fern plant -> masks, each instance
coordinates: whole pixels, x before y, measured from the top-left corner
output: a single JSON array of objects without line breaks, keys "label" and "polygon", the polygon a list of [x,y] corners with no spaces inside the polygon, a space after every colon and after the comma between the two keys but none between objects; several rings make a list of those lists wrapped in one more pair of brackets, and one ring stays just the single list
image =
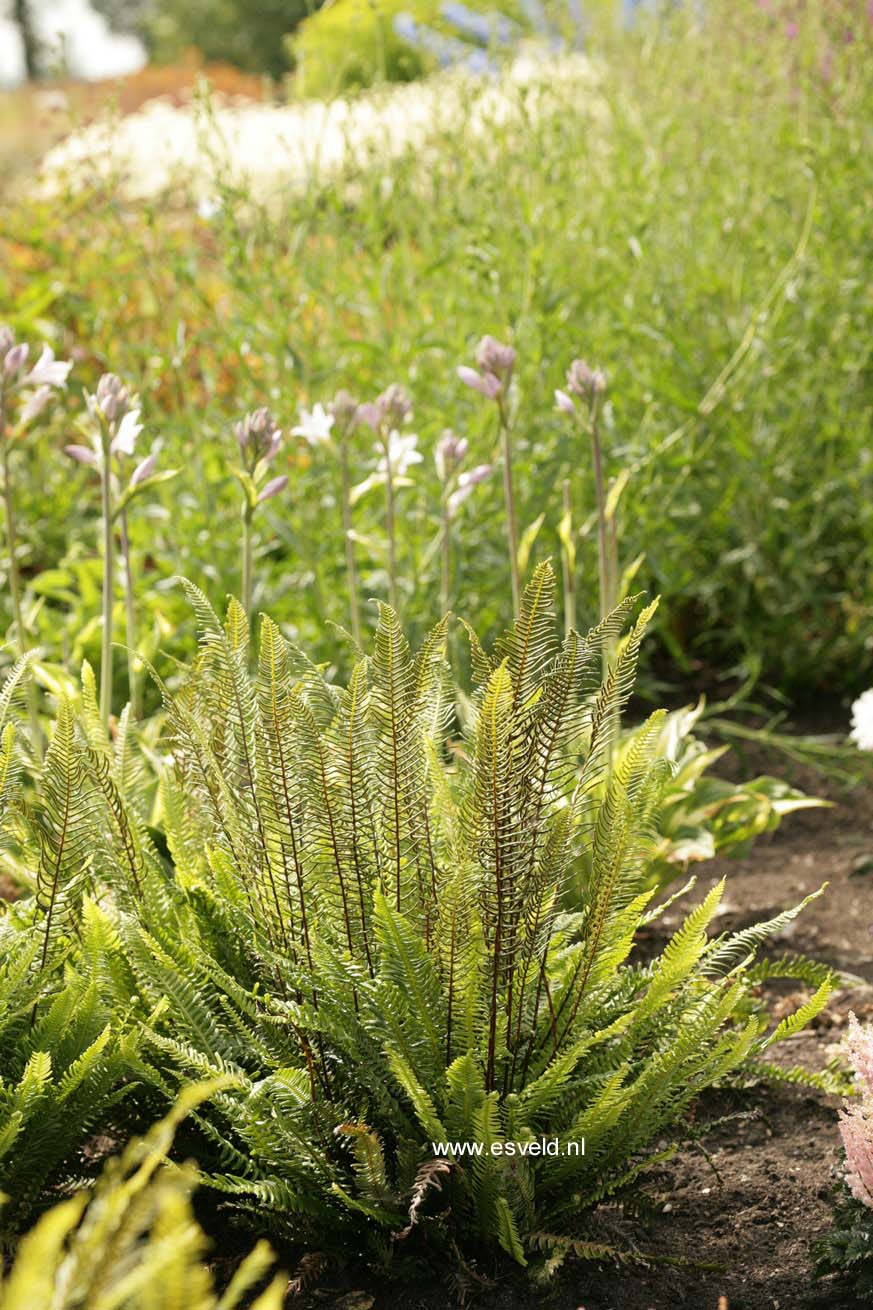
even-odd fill
[{"label": "fern plant", "polygon": [[8,1202],[0,1213],[0,1233],[8,1241],[28,1218],[48,1184],[64,1184],[78,1169],[76,1154],[91,1132],[105,1124],[116,1104],[131,1091],[138,1034],[131,1021],[130,999],[112,1004],[120,990],[108,974],[117,967],[117,930],[92,897],[111,894],[118,905],[127,904],[133,893],[139,861],[132,812],[124,805],[121,793],[136,770],[125,744],[125,718],[121,720],[110,764],[105,735],[102,750],[90,742],[100,723],[93,674],[85,667],[80,710],[61,697],[50,744],[39,771],[31,774],[26,796],[20,785],[21,753],[32,770],[35,766],[24,742],[16,742],[14,706],[27,671],[23,660],[9,674],[0,697],[2,772],[0,830],[3,846],[15,852],[15,874],[34,894],[12,903],[0,899],[0,1188]]},{"label": "fern plant", "polygon": [[209,1244],[195,1219],[190,1198],[196,1182],[196,1171],[169,1166],[165,1162],[178,1122],[213,1088],[193,1086],[182,1095],[168,1115],[142,1139],[134,1139],[120,1157],[110,1160],[92,1192],[80,1192],[52,1208],[22,1240],[14,1263],[5,1278],[0,1277],[0,1310],[29,1310],[50,1306],[54,1310],[175,1310],[234,1310],[244,1303],[251,1310],[281,1310],[287,1280],[278,1275],[257,1298],[248,1297],[272,1268],[273,1256],[266,1242],[260,1242],[237,1270],[225,1292],[219,1298],[204,1259]]},{"label": "fern plant", "polygon": [[[254,675],[246,615],[233,600],[223,624],[197,589],[185,583],[200,628],[200,655],[183,685],[173,692],[161,682],[172,763],[160,782],[168,868],[118,785],[88,812],[104,816],[90,839],[108,892],[94,916],[102,925],[102,966],[121,1007],[137,997],[144,1047],[135,1062],[140,1074],[170,1098],[189,1081],[218,1075],[225,1083],[194,1115],[204,1137],[204,1181],[306,1246],[361,1251],[384,1260],[397,1243],[424,1234],[469,1252],[500,1248],[520,1264],[564,1236],[586,1250],[588,1217],[600,1201],[628,1190],[663,1150],[654,1143],[679,1135],[687,1106],[703,1089],[757,1060],[822,1007],[831,983],[826,975],[811,1000],[773,1030],[749,1002],[757,948],[803,907],[734,935],[707,936],[722,888],[709,892],[654,962],[636,963],[631,953],[637,928],[656,917],[649,867],[659,798],[668,767],[656,754],[664,716],[656,713],[607,772],[619,712],[628,698],[651,605],[621,635],[635,606],[630,599],[590,633],[555,640],[552,571],[546,564],[532,576],[514,626],[489,654],[469,630],[475,686],[467,732],[457,735],[443,621],[413,656],[393,611],[381,605],[372,654],[359,653],[347,686],[334,685],[264,617]],[[585,889],[581,900],[567,902],[573,880]]]}]

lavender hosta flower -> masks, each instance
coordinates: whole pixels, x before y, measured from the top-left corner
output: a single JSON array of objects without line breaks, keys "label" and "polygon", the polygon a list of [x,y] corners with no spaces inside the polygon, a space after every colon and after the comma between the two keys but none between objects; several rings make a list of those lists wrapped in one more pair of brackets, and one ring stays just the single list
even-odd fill
[{"label": "lavender hosta flower", "polygon": [[868,689],[852,704],[852,727],[849,737],[862,751],[873,751],[873,689]]},{"label": "lavender hosta flower", "polygon": [[23,380],[23,385],[58,387],[65,387],[68,375],[72,367],[71,362],[56,360],[52,348],[44,344],[39,359]]},{"label": "lavender hosta flower", "polygon": [[391,429],[398,428],[410,417],[412,410],[412,399],[403,387],[396,383],[392,383],[377,399],[377,404],[382,415],[383,422],[387,423]]},{"label": "lavender hosta flower", "polygon": [[153,473],[155,469],[157,460],[157,455],[154,452],[143,459],[136,467],[130,479],[129,486],[131,490],[145,482]]},{"label": "lavender hosta flower", "polygon": [[65,453],[78,462],[82,463],[94,468],[98,468],[100,463],[99,455],[91,448],[76,444],[72,444],[65,446]]},{"label": "lavender hosta flower", "polygon": [[273,460],[281,444],[282,433],[266,406],[259,408],[245,415],[243,419],[235,425],[235,436],[241,451],[253,469],[262,461],[268,464]]},{"label": "lavender hosta flower", "polygon": [[374,402],[364,402],[358,406],[357,416],[358,421],[367,425],[375,432],[379,430],[381,419],[381,414],[378,405]]},{"label": "lavender hosta flower", "polygon": [[15,338],[14,334],[9,326],[4,324],[0,324],[0,359],[5,359],[6,354],[11,350],[15,343]]},{"label": "lavender hosta flower", "polygon": [[256,504],[260,504],[274,497],[284,490],[287,485],[289,480],[287,475],[280,475],[270,480],[259,493]]},{"label": "lavender hosta flower", "polygon": [[328,412],[321,403],[316,403],[311,410],[301,409],[300,423],[292,429],[292,435],[302,438],[311,446],[328,445],[331,441],[331,435],[335,420],[333,414]]},{"label": "lavender hosta flower", "polygon": [[[417,449],[418,438],[416,434],[402,434],[395,429],[389,433],[387,451],[382,453],[377,470],[380,474],[387,474],[389,467],[393,478],[405,477],[410,466],[422,462],[423,457]],[[382,446],[376,446],[377,451],[383,451]]]},{"label": "lavender hosta flower", "polygon": [[328,413],[334,421],[343,435],[348,435],[357,425],[360,419],[359,406],[356,400],[348,391],[341,389],[327,407]]},{"label": "lavender hosta flower", "polygon": [[110,443],[110,453],[130,456],[134,454],[136,440],[143,427],[140,421],[140,409],[131,408],[124,414]]},{"label": "lavender hosta flower", "polygon": [[573,416],[576,411],[576,406],[571,396],[561,389],[555,389],[554,396],[557,408],[564,413]]},{"label": "lavender hosta flower", "polygon": [[576,359],[571,362],[567,375],[566,391],[578,397],[590,400],[606,391],[607,382],[605,373],[599,368],[592,369],[584,360]]},{"label": "lavender hosta flower", "polygon": [[25,364],[29,353],[29,346],[25,343],[19,343],[14,345],[5,352],[4,361],[4,372],[7,377],[14,377],[22,368]]},{"label": "lavender hosta flower", "polygon": [[516,356],[513,347],[499,342],[491,336],[484,336],[475,351],[476,369],[464,365],[458,366],[457,373],[460,380],[489,399],[496,399],[508,390],[514,368]]},{"label": "lavender hosta flower", "polygon": [[109,424],[121,420],[134,403],[129,388],[117,375],[110,373],[101,375],[94,394],[87,397],[89,408],[95,417],[103,416]]},{"label": "lavender hosta flower", "polygon": [[850,1012],[847,1042],[850,1062],[855,1070],[860,1094],[859,1098],[846,1106],[840,1113],[839,1127],[846,1155],[846,1182],[855,1199],[873,1209],[873,1028],[860,1026],[854,1014]]},{"label": "lavender hosta flower", "polygon": [[508,385],[514,368],[516,356],[514,348],[507,344],[500,343],[490,335],[486,335],[480,342],[475,353],[476,364],[481,371],[497,377],[503,385]]},{"label": "lavender hosta flower", "polygon": [[440,481],[445,482],[455,467],[462,462],[468,452],[468,441],[464,438],[460,438],[451,429],[446,429],[441,435],[435,447],[434,454],[436,468]]},{"label": "lavender hosta flower", "polygon": [[365,402],[358,407],[356,416],[358,421],[366,423],[373,431],[379,432],[386,428],[390,430],[398,428],[410,417],[412,409],[412,400],[403,387],[394,383],[378,396],[374,402]]},{"label": "lavender hosta flower", "polygon": [[502,390],[500,381],[496,376],[490,373],[481,374],[471,367],[462,365],[457,368],[457,377],[469,387],[490,399],[496,399]]},{"label": "lavender hosta flower", "polygon": [[26,399],[19,416],[19,424],[24,428],[42,413],[52,396],[54,388],[48,384],[42,384]]},{"label": "lavender hosta flower", "polygon": [[460,507],[478,485],[492,474],[492,468],[491,464],[482,464],[459,474],[456,490],[452,492],[448,499],[447,504],[448,513],[450,518],[454,517]]}]

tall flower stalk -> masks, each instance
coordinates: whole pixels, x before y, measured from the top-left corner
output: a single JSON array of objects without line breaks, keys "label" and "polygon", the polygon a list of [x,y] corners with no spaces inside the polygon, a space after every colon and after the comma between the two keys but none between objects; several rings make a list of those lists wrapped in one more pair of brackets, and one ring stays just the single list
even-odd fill
[{"label": "tall flower stalk", "polygon": [[573,360],[567,375],[566,388],[555,392],[556,403],[561,411],[574,417],[589,437],[595,488],[598,542],[599,610],[601,620],[612,612],[617,602],[617,572],[610,562],[616,537],[607,510],[607,494],[604,473],[600,423],[601,406],[606,387],[605,373],[598,369],[592,370],[583,360]]},{"label": "tall flower stalk", "polygon": [[157,457],[154,452],[141,459],[127,479],[124,465],[134,456],[137,439],[142,430],[138,399],[121,379],[112,373],[100,377],[95,394],[85,394],[90,423],[81,430],[89,439],[89,445],[69,444],[65,450],[73,459],[92,468],[99,474],[101,491],[101,531],[103,564],[101,661],[100,670],[100,710],[104,723],[108,723],[112,708],[113,674],[113,646],[116,555],[116,522],[118,527],[123,567],[129,704],[135,717],[142,717],[141,671],[138,666],[135,584],[131,552],[128,509],[133,499],[158,482],[176,476],[172,469],[155,475]]},{"label": "tall flower stalk", "polygon": [[349,450],[350,440],[359,423],[360,414],[358,404],[348,392],[340,391],[326,409],[319,403],[310,410],[301,410],[300,422],[292,431],[292,435],[302,437],[312,447],[325,446],[336,455],[340,467],[342,528],[345,552],[350,624],[353,640],[358,647],[361,643],[360,607],[352,514],[352,489]]},{"label": "tall flower stalk", "polygon": [[258,507],[284,490],[288,482],[288,475],[280,475],[267,480],[269,469],[281,445],[282,435],[270,413],[264,406],[249,413],[235,425],[234,433],[243,463],[231,469],[243,491],[241,514],[242,529],[241,540],[241,601],[247,617],[251,620],[253,592],[253,526],[255,513]]},{"label": "tall flower stalk", "polygon": [[358,417],[372,428],[378,438],[376,449],[380,457],[374,481],[383,482],[386,490],[386,525],[388,586],[390,603],[395,612],[399,612],[399,599],[396,539],[396,494],[399,487],[409,483],[407,476],[410,466],[422,462],[422,455],[417,449],[417,436],[413,433],[405,433],[400,430],[411,416],[411,400],[405,390],[397,384],[392,384],[375,401],[358,407]]},{"label": "tall flower stalk", "polygon": [[495,402],[498,418],[511,583],[514,617],[519,617],[521,589],[517,517],[515,505],[511,414],[508,403],[509,391],[516,358],[514,348],[496,341],[492,336],[485,336],[480,342],[475,355],[476,369],[461,365],[457,370],[460,380]]},{"label": "tall flower stalk", "polygon": [[565,478],[562,485],[563,513],[560,528],[565,635],[569,634],[576,629],[575,594],[575,544],[573,534],[572,498],[570,480]]},{"label": "tall flower stalk", "polygon": [[468,452],[468,441],[459,437],[449,430],[445,430],[437,443],[434,454],[436,468],[442,491],[441,497],[440,576],[440,613],[444,615],[450,610],[451,593],[452,525],[460,507],[477,485],[491,474],[491,464],[483,464],[469,470],[460,470],[460,466]]},{"label": "tall flower stalk", "polygon": [[[44,346],[38,360],[30,370],[26,370],[30,346],[16,340],[10,328],[3,326],[0,330],[0,450],[2,454],[3,493],[10,597],[17,653],[22,656],[32,649],[23,616],[21,579],[19,570],[17,527],[10,446],[14,433],[20,436],[43,411],[55,390],[65,387],[71,364],[56,359],[50,347]],[[30,679],[27,692],[33,747],[41,756],[42,738],[36,685]],[[13,430],[12,421],[12,406],[21,401]]]},{"label": "tall flower stalk", "polygon": [[[601,408],[606,389],[606,376],[601,369],[592,369],[581,358],[571,362],[564,389],[555,391],[556,404],[561,411],[573,417],[589,438],[595,487],[598,546],[599,612],[602,621],[613,611],[618,603],[617,529],[614,504],[610,506],[605,480],[600,425]],[[607,750],[607,768],[611,766],[619,728],[618,713],[613,712]],[[605,676],[616,652],[606,639],[603,644],[603,671]],[[565,483],[565,515],[571,512]]]}]

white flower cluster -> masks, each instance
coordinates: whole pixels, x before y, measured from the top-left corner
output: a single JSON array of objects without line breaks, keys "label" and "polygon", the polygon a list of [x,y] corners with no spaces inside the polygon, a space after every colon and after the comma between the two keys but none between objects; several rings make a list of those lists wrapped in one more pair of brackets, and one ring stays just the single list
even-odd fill
[{"label": "white flower cluster", "polygon": [[579,54],[550,57],[519,56],[499,77],[484,78],[458,71],[443,72],[418,82],[375,89],[351,98],[272,105],[176,107],[157,99],[119,121],[100,121],[72,134],[49,152],[42,162],[40,188],[47,196],[96,180],[111,181],[129,199],[147,199],[180,187],[194,195],[203,218],[215,212],[214,181],[217,175],[232,186],[248,187],[262,199],[279,190],[301,188],[329,180],[345,170],[371,169],[412,149],[419,150],[448,136],[457,143],[461,123],[465,150],[475,141],[485,144],[496,129],[536,116],[559,113],[569,100],[590,105],[592,122],[608,122],[608,107],[598,91],[599,77],[588,59]]},{"label": "white flower cluster", "polygon": [[852,711],[850,739],[863,751],[873,751],[873,689],[868,689],[853,703]]}]

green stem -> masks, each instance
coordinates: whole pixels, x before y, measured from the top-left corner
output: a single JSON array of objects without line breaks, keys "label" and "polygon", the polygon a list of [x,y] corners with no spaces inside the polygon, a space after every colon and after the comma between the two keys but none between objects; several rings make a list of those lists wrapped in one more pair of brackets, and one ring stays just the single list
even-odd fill
[{"label": "green stem", "polygon": [[342,480],[342,510],[349,598],[351,629],[353,639],[358,647],[361,643],[361,634],[357,574],[352,527],[351,504],[351,490],[347,442],[344,438],[340,444],[340,457]]},{"label": "green stem", "polygon": [[572,539],[572,508],[570,480],[566,478],[563,482],[563,515],[568,536],[567,542],[562,544],[562,569],[564,604],[565,635],[569,635],[576,627],[575,604],[575,579],[571,561],[570,546]]},{"label": "green stem", "polygon": [[450,605],[451,540],[451,521],[448,508],[448,493],[447,484],[443,487],[442,508],[441,559],[440,610],[440,618],[448,613]]},{"label": "green stem", "polygon": [[100,685],[100,711],[104,726],[108,726],[111,707],[113,677],[112,658],[114,579],[114,542],[111,485],[111,460],[108,433],[103,433],[103,455],[101,469],[101,492],[103,527],[103,593],[102,600],[103,616]]},{"label": "green stem", "polygon": [[389,440],[386,436],[384,441],[386,464],[387,521],[388,556],[389,598],[392,609],[397,613],[399,608],[398,602],[396,552],[395,517],[395,499],[393,479],[390,456]]},{"label": "green stem", "polygon": [[603,473],[602,456],[595,400],[591,405],[589,433],[591,441],[597,506],[598,534],[599,596],[601,621],[609,614],[609,588],[607,527],[605,509],[605,490]]},{"label": "green stem", "polygon": [[126,507],[120,513],[120,530],[121,546],[124,562],[126,633],[129,692],[131,711],[135,720],[142,718],[141,683],[136,666],[136,646],[137,642],[134,586],[127,513]]},{"label": "green stem", "polygon": [[251,622],[253,563],[253,551],[252,532],[253,508],[247,501],[243,509],[242,548],[242,576],[241,580],[242,594],[242,603],[247,619]]},{"label": "green stem", "polygon": [[[9,562],[9,586],[18,655],[23,657],[30,648],[22,614],[20,577],[18,571],[16,522],[9,453],[9,443],[6,421],[6,402],[4,390],[0,385],[0,445],[2,449],[2,469],[7,547]],[[38,757],[42,758],[42,735],[38,711],[38,695],[36,686],[31,676],[27,684],[27,695],[33,745]]]},{"label": "green stem", "polygon": [[500,421],[500,436],[503,470],[503,485],[506,516],[514,619],[519,617],[520,610],[521,590],[518,557],[518,537],[513,480],[513,464],[510,425],[502,399],[498,398]]}]

